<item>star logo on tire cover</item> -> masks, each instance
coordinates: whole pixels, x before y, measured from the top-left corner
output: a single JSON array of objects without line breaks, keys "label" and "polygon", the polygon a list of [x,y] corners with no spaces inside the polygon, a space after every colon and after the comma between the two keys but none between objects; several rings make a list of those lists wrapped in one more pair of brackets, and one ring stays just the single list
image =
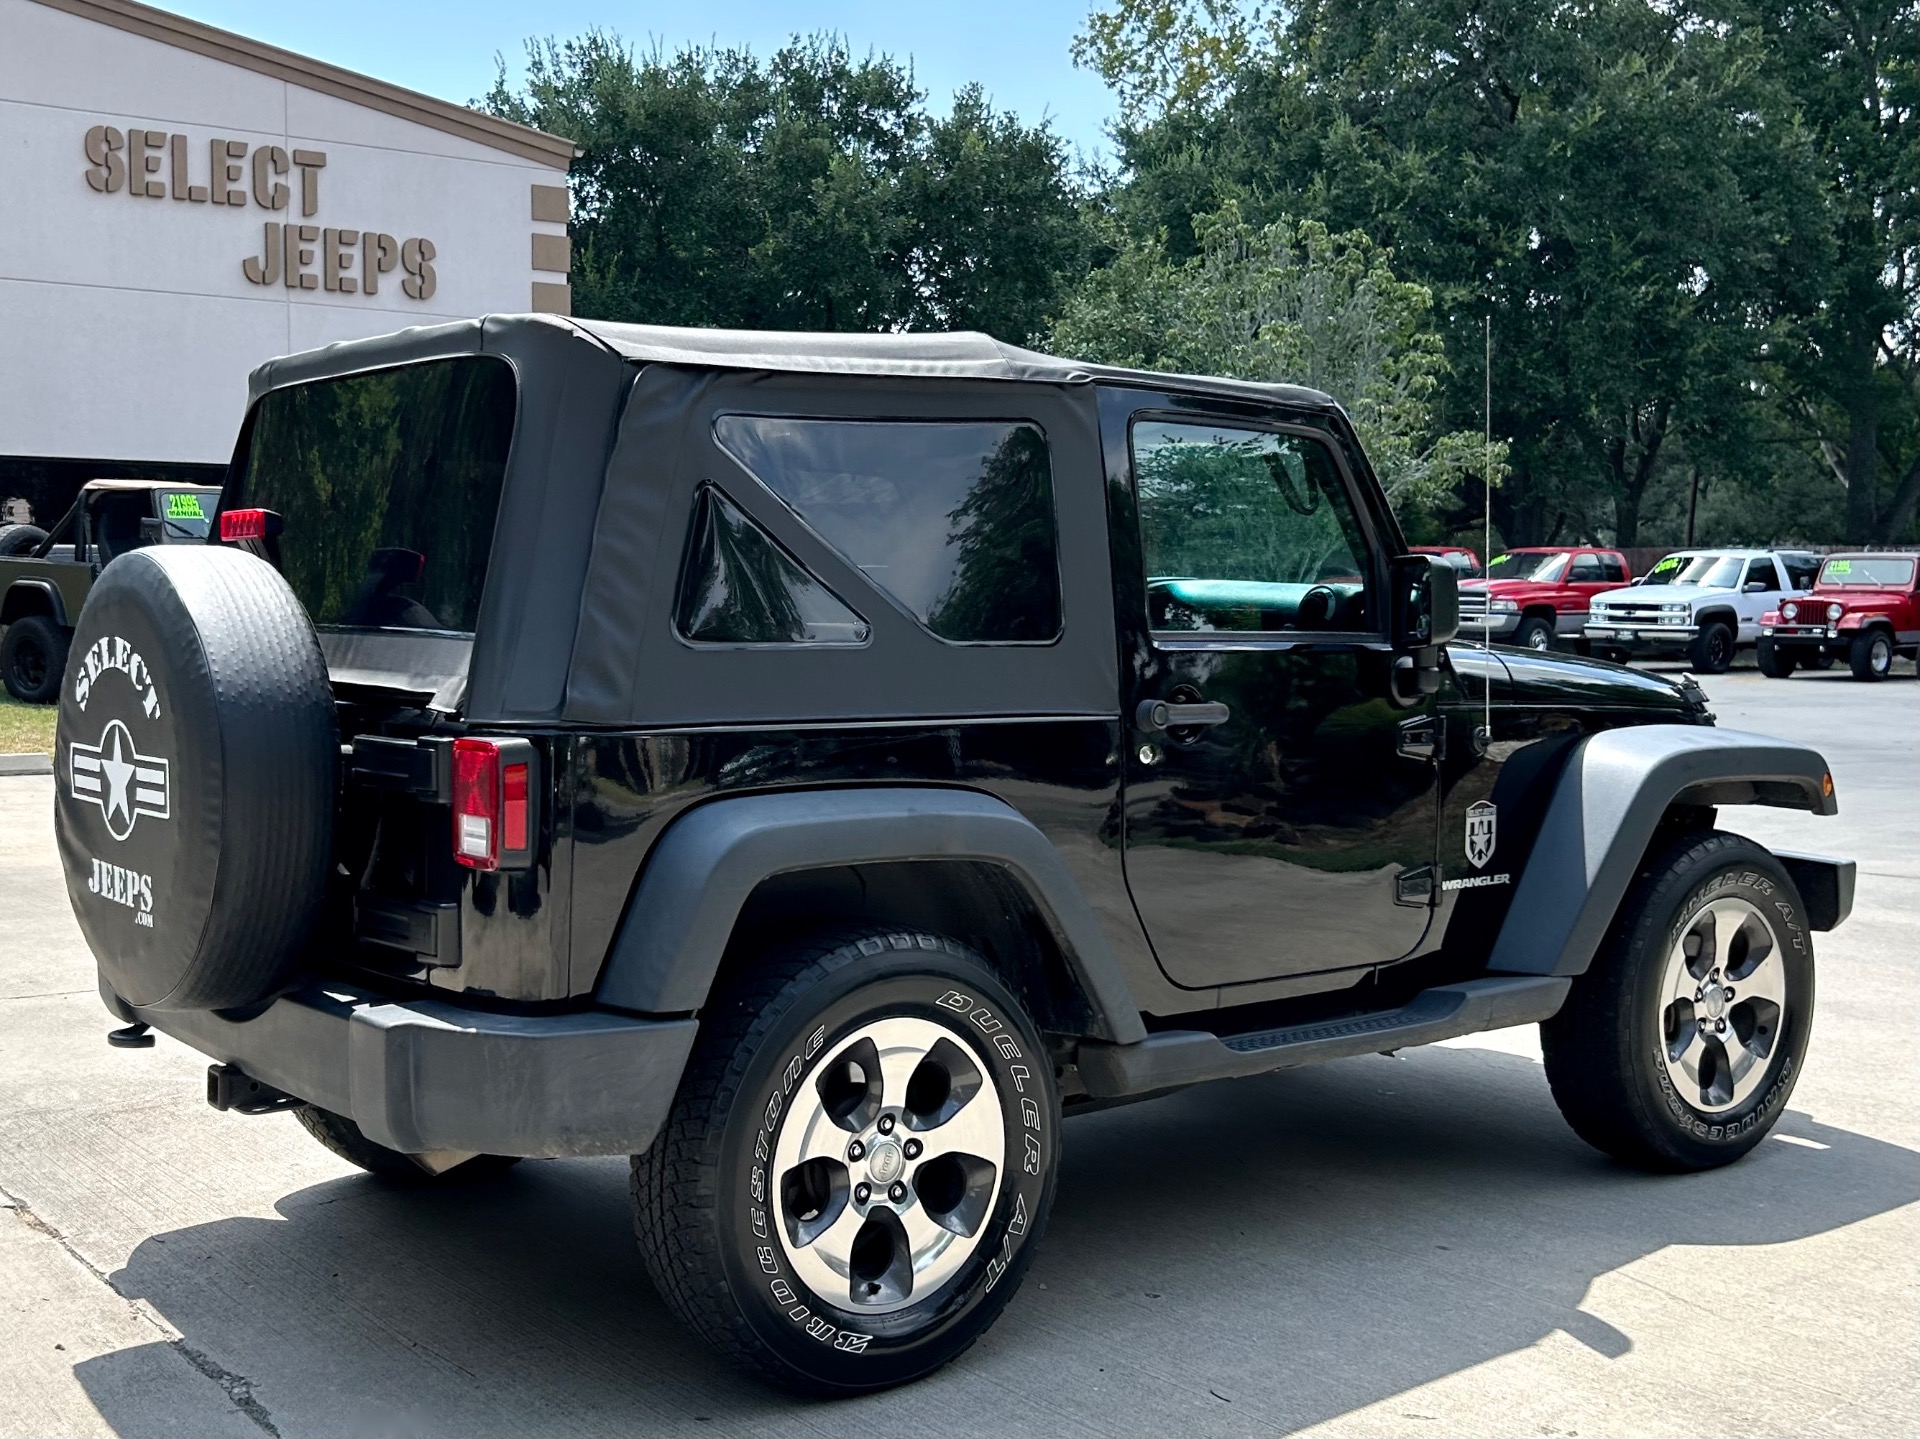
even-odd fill
[{"label": "star logo on tire cover", "polygon": [[116,718],[108,723],[97,746],[72,741],[69,746],[69,788],[74,799],[101,807],[109,834],[118,841],[128,838],[141,814],[160,819],[170,819],[170,767],[167,759],[139,754],[125,724]]}]

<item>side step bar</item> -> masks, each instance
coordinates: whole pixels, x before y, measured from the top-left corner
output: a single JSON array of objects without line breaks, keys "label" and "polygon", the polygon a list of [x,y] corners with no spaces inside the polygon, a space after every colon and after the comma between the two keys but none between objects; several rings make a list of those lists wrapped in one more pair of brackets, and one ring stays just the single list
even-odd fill
[{"label": "side step bar", "polygon": [[1089,1041],[1079,1046],[1079,1073],[1091,1096],[1104,1099],[1139,1095],[1215,1079],[1250,1076],[1347,1057],[1421,1045],[1458,1036],[1541,1021],[1558,1012],[1570,988],[1572,979],[1552,976],[1499,976],[1428,989],[1399,1009],[1225,1037],[1202,1031],[1169,1031],[1150,1035],[1142,1042],[1123,1045]]}]

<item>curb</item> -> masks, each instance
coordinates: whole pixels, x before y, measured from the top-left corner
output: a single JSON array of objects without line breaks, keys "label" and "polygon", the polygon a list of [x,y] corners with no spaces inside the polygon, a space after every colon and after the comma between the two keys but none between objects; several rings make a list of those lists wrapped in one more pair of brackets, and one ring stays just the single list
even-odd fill
[{"label": "curb", "polygon": [[0,754],[0,777],[17,775],[28,776],[52,775],[52,756],[42,753],[27,753],[23,754]]}]

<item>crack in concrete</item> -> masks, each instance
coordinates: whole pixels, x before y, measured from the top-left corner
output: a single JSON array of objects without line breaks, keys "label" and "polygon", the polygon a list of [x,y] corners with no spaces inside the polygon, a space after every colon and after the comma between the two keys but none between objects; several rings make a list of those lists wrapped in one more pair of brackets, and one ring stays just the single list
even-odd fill
[{"label": "crack in concrete", "polygon": [[135,1316],[159,1332],[164,1342],[197,1372],[216,1383],[234,1406],[272,1439],[280,1439],[280,1433],[264,1404],[254,1397],[252,1381],[221,1366],[207,1354],[189,1344],[183,1335],[143,1300],[124,1294],[105,1271],[85,1256],[64,1233],[36,1213],[23,1199],[0,1187],[0,1209],[11,1209],[20,1223],[56,1243],[67,1256],[124,1302]]}]

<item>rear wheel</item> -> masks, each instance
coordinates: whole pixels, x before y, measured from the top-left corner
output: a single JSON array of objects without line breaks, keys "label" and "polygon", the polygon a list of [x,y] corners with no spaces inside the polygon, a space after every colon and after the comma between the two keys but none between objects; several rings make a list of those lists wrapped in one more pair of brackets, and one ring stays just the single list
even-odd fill
[{"label": "rear wheel", "polygon": [[1761,673],[1768,678],[1786,678],[1791,676],[1798,664],[1795,655],[1781,651],[1771,639],[1761,638],[1756,647],[1756,663]]},{"label": "rear wheel", "polygon": [[1540,616],[1530,616],[1524,619],[1516,631],[1513,642],[1515,646],[1541,652],[1553,649],[1554,629],[1552,622]]},{"label": "rear wheel", "polygon": [[520,1162],[515,1156],[477,1155],[448,1167],[437,1164],[432,1156],[412,1156],[370,1141],[351,1118],[308,1104],[294,1111],[299,1122],[321,1145],[339,1157],[380,1178],[396,1183],[415,1184],[461,1182],[496,1177]]},{"label": "rear wheel", "polygon": [[1731,666],[1735,650],[1735,637],[1733,629],[1722,621],[1713,620],[1702,625],[1689,650],[1689,657],[1692,667],[1700,673],[1715,674],[1725,673]]},{"label": "rear wheel", "polygon": [[784,1387],[819,1394],[850,1394],[893,1386],[925,1375],[963,1351],[994,1321],[1020,1283],[1052,1201],[1057,1153],[1057,1102],[1049,1053],[1019,1003],[979,956],[953,940],[925,934],[868,932],[759,956],[707,1018],[665,1128],[647,1153],[633,1158],[633,1213],[643,1258],[658,1290],[686,1322],[737,1363]]},{"label": "rear wheel", "polygon": [[1591,969],[1575,981],[1565,1007],[1541,1027],[1544,1065],[1556,1101],[1571,1126],[1585,1141],[1626,1164],[1668,1172],[1702,1170],[1730,1163],[1756,1146],[1783,1112],[1805,1057],[1814,998],[1813,953],[1800,896],[1774,855],[1742,837],[1711,831],[1678,839],[1650,855]]},{"label": "rear wheel", "polygon": [[0,678],[9,694],[21,702],[38,704],[51,703],[58,698],[69,647],[68,635],[48,617],[33,615],[21,618],[6,627],[4,638],[0,638]]},{"label": "rear wheel", "polygon": [[1885,679],[1890,672],[1894,655],[1892,636],[1886,630],[1874,629],[1859,634],[1852,640],[1849,656],[1851,671],[1856,680],[1877,682]]}]

